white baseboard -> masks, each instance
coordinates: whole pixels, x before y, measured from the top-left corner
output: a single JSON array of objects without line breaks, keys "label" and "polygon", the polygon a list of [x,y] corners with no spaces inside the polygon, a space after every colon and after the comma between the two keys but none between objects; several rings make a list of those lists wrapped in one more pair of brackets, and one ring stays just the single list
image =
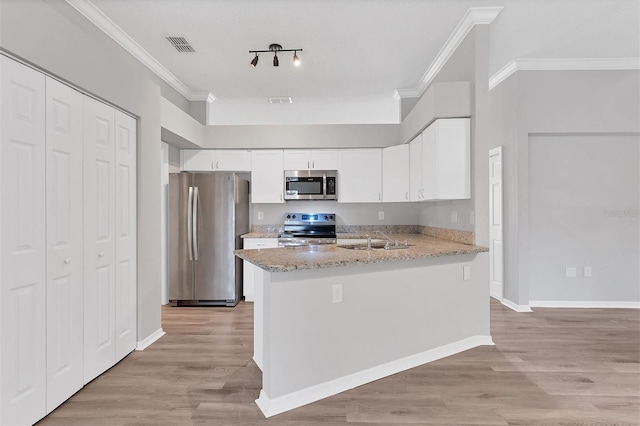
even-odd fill
[{"label": "white baseboard", "polygon": [[490,296],[499,301],[502,301],[503,295],[503,288],[502,284],[500,284],[490,283]]},{"label": "white baseboard", "polygon": [[270,398],[263,389],[256,403],[266,417],[270,417],[354,388],[397,373],[483,345],[494,345],[491,336],[477,335],[433,349],[393,361],[307,388],[275,398]]},{"label": "white baseboard", "polygon": [[141,341],[138,341],[136,346],[136,350],[141,351],[147,348],[148,347],[164,335],[166,334],[161,327],[149,336]]},{"label": "white baseboard", "polygon": [[517,312],[524,313],[528,312],[532,312],[531,307],[530,305],[519,305],[505,298],[504,297],[501,301],[502,304],[511,309]]},{"label": "white baseboard", "polygon": [[616,301],[547,301],[533,300],[529,302],[531,307],[558,308],[612,308],[635,309],[640,309],[640,302]]}]

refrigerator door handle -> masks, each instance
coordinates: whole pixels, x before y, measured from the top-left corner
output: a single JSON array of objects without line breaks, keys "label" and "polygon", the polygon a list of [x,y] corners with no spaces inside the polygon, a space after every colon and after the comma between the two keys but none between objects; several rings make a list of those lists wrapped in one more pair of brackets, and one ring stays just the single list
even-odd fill
[{"label": "refrigerator door handle", "polygon": [[194,191],[193,222],[193,244],[194,260],[198,260],[198,216],[199,196],[199,192],[198,187],[194,187]]},{"label": "refrigerator door handle", "polygon": [[188,203],[187,208],[187,241],[189,256],[189,260],[193,261],[193,187],[189,187]]}]

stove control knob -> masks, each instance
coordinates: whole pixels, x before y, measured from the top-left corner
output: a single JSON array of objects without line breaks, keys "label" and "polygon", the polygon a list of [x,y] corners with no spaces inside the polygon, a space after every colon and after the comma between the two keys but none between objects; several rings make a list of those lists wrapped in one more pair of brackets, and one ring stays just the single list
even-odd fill
[{"label": "stove control knob", "polygon": [[331,220],[334,220],[334,215],[331,215],[329,216]]},{"label": "stove control knob", "polygon": [[292,216],[288,214],[286,217],[288,219],[292,218],[290,217]]},{"label": "stove control knob", "polygon": [[329,218],[326,214],[324,217],[325,220],[328,220]]},{"label": "stove control knob", "polygon": [[295,214],[291,216],[293,217],[291,218],[296,219],[296,215]]}]

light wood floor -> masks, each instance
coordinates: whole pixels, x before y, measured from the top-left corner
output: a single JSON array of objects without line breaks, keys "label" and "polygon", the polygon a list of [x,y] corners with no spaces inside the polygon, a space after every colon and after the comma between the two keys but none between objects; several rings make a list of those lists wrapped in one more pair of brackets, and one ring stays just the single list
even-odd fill
[{"label": "light wood floor", "polygon": [[63,425],[310,425],[514,425],[640,425],[640,311],[616,309],[536,309],[534,313],[515,313],[492,300],[491,306],[492,334],[496,346],[478,348],[401,373],[266,420],[254,403],[261,386],[261,374],[252,360],[252,303],[241,303],[235,308],[163,308],[163,327],[167,334],[143,352],[135,352],[88,385],[38,424],[42,426]]}]

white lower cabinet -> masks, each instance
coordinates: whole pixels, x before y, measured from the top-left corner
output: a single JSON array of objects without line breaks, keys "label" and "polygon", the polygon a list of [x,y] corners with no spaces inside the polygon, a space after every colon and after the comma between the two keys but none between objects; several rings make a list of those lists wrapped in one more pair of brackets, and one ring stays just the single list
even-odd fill
[{"label": "white lower cabinet", "polygon": [[[250,262],[243,261],[243,293],[245,301],[254,302],[255,278],[255,273],[258,268]],[[278,248],[278,238],[243,238],[243,249]]]},{"label": "white lower cabinet", "polygon": [[0,178],[0,425],[34,424],[76,392],[87,382],[113,365],[136,346],[136,160],[136,120],[71,88],[0,54]]}]

